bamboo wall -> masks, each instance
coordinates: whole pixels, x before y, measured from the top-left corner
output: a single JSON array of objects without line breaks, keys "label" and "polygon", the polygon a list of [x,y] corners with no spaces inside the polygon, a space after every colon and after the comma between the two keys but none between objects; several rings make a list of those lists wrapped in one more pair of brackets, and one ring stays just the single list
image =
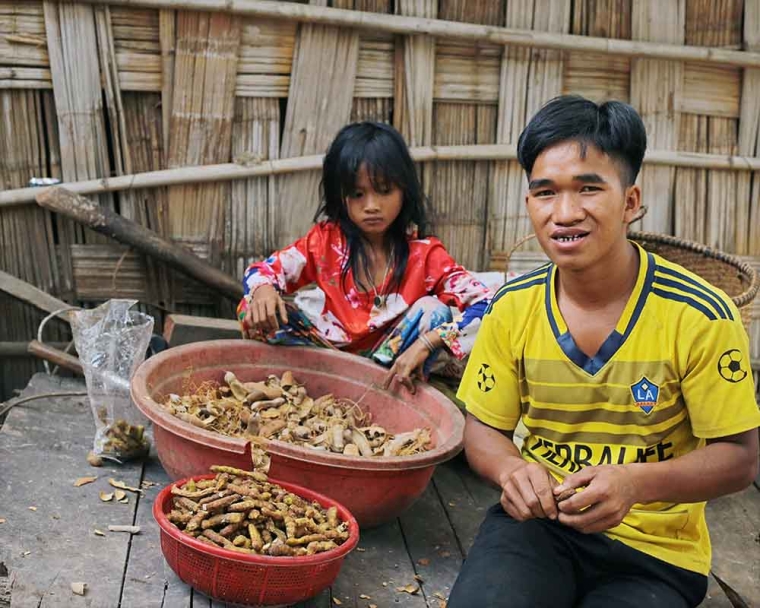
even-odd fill
[{"label": "bamboo wall", "polygon": [[[193,165],[235,162],[246,165],[274,159],[323,153],[339,127],[352,120],[370,119],[393,122],[412,146],[515,144],[529,117],[546,101],[559,93],[579,93],[595,100],[620,99],[635,105],[647,125],[651,150],[760,157],[760,68],[637,56],[512,46],[457,37],[386,33],[377,30],[217,12],[125,7],[116,0],[108,4],[0,0],[0,191],[25,187],[31,177],[50,176],[75,181]],[[760,52],[760,0],[331,0],[331,7],[597,38]],[[246,265],[307,231],[317,203],[317,171],[230,181],[100,194],[99,202],[175,240],[237,277]],[[230,316],[233,304],[124,247],[29,204],[0,206],[0,268],[70,302],[85,304],[113,297],[137,298],[159,321],[166,310]],[[487,269],[492,252],[505,250],[531,230],[523,206],[524,177],[515,159],[434,161],[420,166],[436,232],[460,261],[472,269]],[[659,165],[646,165],[640,179],[649,211],[642,228],[694,239],[749,258],[760,268],[760,172]],[[0,342],[29,340],[36,335],[41,314],[0,294]],[[25,359],[6,359],[0,367],[0,399],[26,379],[38,363]],[[757,301],[751,337],[754,358],[760,357],[760,305]],[[45,340],[62,340],[66,328],[50,323]],[[529,244],[515,264],[536,259]]]}]

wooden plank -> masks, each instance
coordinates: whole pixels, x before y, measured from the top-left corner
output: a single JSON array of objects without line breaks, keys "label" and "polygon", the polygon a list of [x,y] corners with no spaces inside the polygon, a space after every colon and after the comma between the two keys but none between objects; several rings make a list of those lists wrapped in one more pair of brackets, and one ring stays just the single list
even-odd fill
[{"label": "wooden plank", "polygon": [[[121,597],[121,608],[161,608],[164,604],[165,596],[168,592],[170,583],[177,587],[187,587],[178,579],[169,580],[170,569],[163,559],[160,547],[159,528],[152,515],[154,500],[161,489],[172,482],[154,455],[145,464],[142,479],[157,484],[145,488],[138,502],[134,525],[141,526],[141,533],[132,539]],[[183,596],[183,589],[176,589],[179,599]],[[188,587],[186,592],[189,597],[190,591]]]},{"label": "wooden plank", "polygon": [[300,603],[294,605],[293,608],[333,608],[334,606],[331,600],[331,593],[330,589],[327,589],[315,597]]},{"label": "wooden plank", "polygon": [[485,516],[487,509],[498,502],[500,494],[497,490],[476,476],[468,467],[463,454],[437,468],[434,477],[434,482],[449,520],[453,528],[460,547],[465,557]]},{"label": "wooden plank", "polygon": [[[330,589],[328,588],[315,597],[298,603],[291,606],[291,608],[334,608],[335,604],[332,603]],[[215,600],[195,590],[192,590],[192,608],[236,608],[237,605]]]},{"label": "wooden plank", "polygon": [[[404,539],[398,519],[381,526],[362,531],[359,545],[346,559],[336,582],[332,589],[332,596],[340,601],[346,608],[365,608],[370,602],[380,606],[393,606],[399,608],[415,608],[427,606],[422,593],[411,594],[396,591],[396,587],[417,584],[414,577],[415,573],[412,561],[406,550]],[[370,596],[369,600],[359,598],[362,594]]]},{"label": "wooden plank", "polygon": [[164,337],[171,346],[176,346],[193,342],[218,339],[233,339],[242,337],[239,322],[233,319],[222,319],[176,314],[171,314],[166,317],[164,327]]},{"label": "wooden plank", "polygon": [[191,608],[192,604],[192,596],[193,590],[183,582],[179,578],[164,561],[164,575],[166,583],[166,588],[163,597],[163,601],[162,608]]},{"label": "wooden plank", "polygon": [[463,556],[435,485],[431,483],[418,501],[400,517],[401,528],[405,539],[407,550],[412,560],[414,569],[422,582],[422,587],[428,605],[437,606],[436,599],[447,598],[461,567]]},{"label": "wooden plank", "polygon": [[[71,305],[48,294],[36,287],[6,272],[0,271],[0,290],[1,290],[20,300],[48,313],[54,313]],[[66,317],[59,315],[58,316],[65,319]]]},{"label": "wooden plank", "polygon": [[[129,504],[105,503],[98,499],[99,491],[113,491],[107,481],[110,476],[132,486],[139,483],[142,468],[140,464],[125,464],[117,469],[109,466],[97,469],[90,467],[85,460],[86,453],[92,448],[93,420],[88,402],[81,398],[36,400],[11,410],[0,432],[0,482],[4,495],[14,500],[2,500],[2,516],[7,522],[0,527],[0,561],[5,564],[13,581],[11,601],[14,608],[38,607],[62,608],[84,605],[83,598],[73,595],[69,584],[79,581],[88,583],[86,602],[89,607],[113,608],[118,602],[130,539],[128,534],[107,532],[108,524],[132,524],[137,500],[129,492]],[[22,395],[41,394],[54,391],[82,391],[85,382],[36,374]],[[93,483],[74,488],[76,478],[95,475],[99,478]],[[95,528],[104,531],[104,537],[94,535]]]},{"label": "wooden plank", "polygon": [[750,607],[760,605],[760,544],[757,539],[760,529],[760,491],[753,485],[739,493],[717,499],[708,503],[707,510],[707,518],[713,549],[712,569],[719,577],[739,594]]}]

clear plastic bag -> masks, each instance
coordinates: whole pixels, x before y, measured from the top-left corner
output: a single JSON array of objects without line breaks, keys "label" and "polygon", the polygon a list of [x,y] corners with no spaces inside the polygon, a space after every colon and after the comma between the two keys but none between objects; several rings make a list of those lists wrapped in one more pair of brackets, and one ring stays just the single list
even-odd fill
[{"label": "clear plastic bag", "polygon": [[122,461],[140,457],[148,454],[150,442],[145,431],[147,420],[132,403],[130,395],[130,379],[145,357],[155,320],[147,314],[129,310],[137,301],[114,299],[94,309],[78,311],[70,316],[75,345],[84,370],[88,394],[96,425],[96,432],[93,451],[96,455]]}]

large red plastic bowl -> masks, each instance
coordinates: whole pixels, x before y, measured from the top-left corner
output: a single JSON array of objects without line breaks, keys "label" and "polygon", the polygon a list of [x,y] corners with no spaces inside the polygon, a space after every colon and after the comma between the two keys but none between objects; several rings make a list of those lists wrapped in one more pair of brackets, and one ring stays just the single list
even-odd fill
[{"label": "large red plastic bowl", "polygon": [[[181,394],[183,385],[188,379],[195,383],[210,380],[222,383],[225,371],[233,371],[242,382],[260,380],[271,374],[279,375],[289,369],[314,398],[327,393],[355,400],[359,399],[371,383],[380,383],[387,370],[366,359],[345,353],[305,347],[270,346],[256,341],[218,340],[189,344],[169,349],[145,361],[133,377],[131,395],[137,406],[154,424],[154,436],[158,457],[169,475],[174,479],[206,473],[211,465],[223,464],[245,468],[251,467],[250,441],[228,437],[195,427],[172,416],[156,402],[171,393]],[[436,465],[453,457],[462,449],[464,418],[455,405],[438,391],[428,386],[419,386],[415,396],[400,387],[396,393],[371,388],[360,406],[373,415],[373,421],[396,433],[423,427],[429,428],[435,447],[430,451],[413,456],[365,458],[320,452],[280,442],[268,442],[272,477],[301,485],[329,496],[347,507],[363,527],[374,526],[394,518],[412,504],[426,488]]]},{"label": "large red plastic bowl", "polygon": [[[171,484],[160,492],[153,505],[153,514],[160,528],[160,545],[166,561],[181,580],[209,597],[234,604],[263,606],[288,605],[308,599],[331,585],[337,577],[344,558],[359,543],[358,523],[344,506],[322,495],[296,485],[269,479],[273,482],[309,501],[316,501],[326,508],[333,506],[337,508],[340,521],[348,521],[349,539],[335,549],[310,556],[292,557],[274,557],[239,553],[205,544],[182,532],[168,520],[166,515],[172,508]],[[213,474],[193,477],[196,481],[214,478]],[[182,484],[190,480],[186,479],[177,483]]]}]

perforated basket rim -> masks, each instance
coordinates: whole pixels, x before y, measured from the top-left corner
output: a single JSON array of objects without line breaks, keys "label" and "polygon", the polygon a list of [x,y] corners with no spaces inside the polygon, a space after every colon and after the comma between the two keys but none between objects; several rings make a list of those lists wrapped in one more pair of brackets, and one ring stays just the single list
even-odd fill
[{"label": "perforated basket rim", "polygon": [[630,231],[628,237],[631,240],[661,244],[696,253],[707,259],[713,259],[729,265],[743,274],[749,284],[743,292],[730,297],[738,309],[751,303],[756,296],[760,287],[760,276],[748,262],[744,262],[738,257],[708,246],[701,243],[666,234],[638,231]]},{"label": "perforated basket rim", "polygon": [[168,520],[164,506],[170,504],[171,488],[175,485],[183,485],[191,480],[197,481],[213,479],[216,475],[206,474],[175,481],[162,489],[156,497],[153,506],[153,515],[161,531],[180,543],[207,555],[231,561],[260,566],[296,567],[320,565],[343,558],[356,547],[359,541],[359,527],[355,518],[344,506],[324,495],[295,484],[270,478],[269,482],[277,485],[309,501],[316,501],[325,508],[337,506],[339,518],[349,523],[349,538],[335,549],[308,556],[284,556],[280,557],[241,553],[203,543],[181,531]]}]

